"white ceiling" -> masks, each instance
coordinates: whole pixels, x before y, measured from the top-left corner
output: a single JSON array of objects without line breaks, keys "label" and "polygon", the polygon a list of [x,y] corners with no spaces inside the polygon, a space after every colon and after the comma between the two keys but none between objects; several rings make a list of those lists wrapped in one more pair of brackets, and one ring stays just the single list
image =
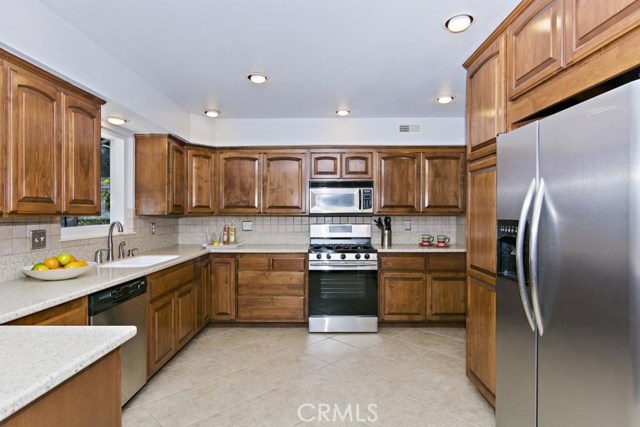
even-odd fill
[{"label": "white ceiling", "polygon": [[[464,111],[465,72],[461,65],[478,46],[517,4],[520,0],[448,0],[181,0],[39,0],[46,6],[191,113],[200,114],[205,107],[222,110],[222,118],[331,118],[338,108],[350,108],[353,117],[463,117]],[[471,13],[476,18],[470,29],[460,34],[449,34],[442,25],[448,17],[461,12]],[[246,77],[250,72],[265,72],[271,79],[262,86],[251,84]],[[435,96],[446,93],[457,97],[453,103],[444,106],[435,103]]]}]

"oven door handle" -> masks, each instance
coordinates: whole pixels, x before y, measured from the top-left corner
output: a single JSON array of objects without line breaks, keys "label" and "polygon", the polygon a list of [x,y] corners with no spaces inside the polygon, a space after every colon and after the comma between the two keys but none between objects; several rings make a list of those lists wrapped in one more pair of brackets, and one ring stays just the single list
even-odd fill
[{"label": "oven door handle", "polygon": [[377,271],[378,269],[377,265],[356,264],[346,265],[335,265],[337,264],[328,265],[309,265],[309,271]]}]

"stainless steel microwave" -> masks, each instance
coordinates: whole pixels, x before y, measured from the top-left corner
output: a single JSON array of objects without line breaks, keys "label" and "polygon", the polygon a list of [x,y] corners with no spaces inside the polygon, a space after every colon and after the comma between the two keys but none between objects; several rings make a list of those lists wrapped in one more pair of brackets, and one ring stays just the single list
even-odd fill
[{"label": "stainless steel microwave", "polygon": [[309,184],[309,210],[310,214],[334,215],[348,214],[373,213],[373,182],[369,181],[311,181]]}]

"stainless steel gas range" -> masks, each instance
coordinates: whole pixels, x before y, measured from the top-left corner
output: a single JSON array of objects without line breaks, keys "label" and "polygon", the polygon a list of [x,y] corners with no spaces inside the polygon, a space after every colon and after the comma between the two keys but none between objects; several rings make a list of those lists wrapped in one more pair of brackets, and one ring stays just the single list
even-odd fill
[{"label": "stainless steel gas range", "polygon": [[309,332],[378,332],[378,305],[377,254],[371,243],[371,224],[311,224],[310,229],[309,270]]}]

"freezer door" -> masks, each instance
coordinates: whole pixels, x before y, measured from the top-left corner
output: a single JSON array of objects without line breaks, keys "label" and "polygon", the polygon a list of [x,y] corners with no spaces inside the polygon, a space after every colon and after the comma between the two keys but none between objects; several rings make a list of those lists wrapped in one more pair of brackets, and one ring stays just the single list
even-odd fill
[{"label": "freezer door", "polygon": [[541,310],[544,332],[538,341],[538,427],[597,427],[608,426],[625,427],[638,426],[637,364],[638,358],[633,349],[637,328],[637,313],[631,306],[637,304],[638,280],[631,272],[638,260],[630,257],[630,242],[639,240],[630,226],[630,217],[639,213],[631,210],[630,195],[637,183],[637,169],[631,172],[631,160],[635,155],[638,135],[631,131],[631,121],[640,118],[640,111],[630,102],[634,93],[636,106],[640,101],[638,83],[633,86],[624,86],[540,121],[540,178],[546,186],[541,213],[538,256]]},{"label": "freezer door", "polygon": [[[529,326],[521,300],[517,281],[498,275],[497,279],[496,372],[496,427],[536,427],[535,353],[536,336]],[[532,179],[536,178],[537,167],[536,158],[537,122],[498,137],[497,148],[497,210],[498,220],[518,220],[527,191]]]}]

